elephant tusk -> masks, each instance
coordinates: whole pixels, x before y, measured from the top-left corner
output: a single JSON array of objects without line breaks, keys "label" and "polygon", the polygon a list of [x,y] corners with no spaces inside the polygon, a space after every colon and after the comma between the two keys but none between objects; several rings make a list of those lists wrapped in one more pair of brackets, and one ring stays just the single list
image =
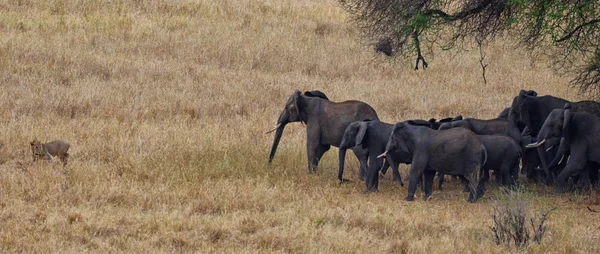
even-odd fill
[{"label": "elephant tusk", "polygon": [[386,157],[388,151],[385,151],[385,152],[378,156],[376,157],[379,158]]},{"label": "elephant tusk", "polygon": [[555,146],[552,146],[548,148],[547,147],[546,152],[548,152]]},{"label": "elephant tusk", "polygon": [[277,124],[274,128],[274,129],[268,131],[263,134],[268,134],[278,129],[281,125],[281,123]]},{"label": "elephant tusk", "polygon": [[563,154],[559,162],[557,163],[560,164],[561,164],[562,160],[563,162],[564,156]]},{"label": "elephant tusk", "polygon": [[546,140],[544,138],[543,140],[539,142],[533,143],[526,145],[526,148],[531,148],[538,147],[545,143]]}]

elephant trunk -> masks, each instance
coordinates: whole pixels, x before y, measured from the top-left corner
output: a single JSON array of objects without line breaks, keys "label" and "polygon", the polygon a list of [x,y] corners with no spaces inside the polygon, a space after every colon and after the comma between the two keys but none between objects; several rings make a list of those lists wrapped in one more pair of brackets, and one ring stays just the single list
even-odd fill
[{"label": "elephant trunk", "polygon": [[280,123],[276,129],[276,131],[271,151],[269,157],[269,164],[271,163],[274,157],[279,143],[285,127],[286,123]]},{"label": "elephant trunk", "polygon": [[341,184],[344,181],[343,178],[344,165],[345,163],[346,148],[340,148],[339,151],[339,163],[338,178]]},{"label": "elephant trunk", "polygon": [[539,146],[535,149],[537,149],[539,158],[543,168],[544,172],[546,176],[546,184],[552,184],[553,180],[547,165],[546,160],[545,151],[543,147],[544,146]]},{"label": "elephant trunk", "polygon": [[567,145],[565,141],[565,137],[561,138],[560,143],[557,154],[556,155],[553,160],[548,167],[551,168],[555,167],[556,166],[561,163],[564,158],[567,149]]}]

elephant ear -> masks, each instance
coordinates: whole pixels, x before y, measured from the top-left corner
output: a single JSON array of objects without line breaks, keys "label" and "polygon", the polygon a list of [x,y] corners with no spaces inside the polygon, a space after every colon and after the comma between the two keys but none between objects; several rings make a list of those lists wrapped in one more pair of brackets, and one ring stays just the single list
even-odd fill
[{"label": "elephant ear", "polygon": [[301,123],[305,124],[307,119],[306,118],[306,114],[304,110],[304,99],[303,99],[300,91],[296,90],[293,95],[293,99],[295,108],[296,108],[296,112],[299,118]]},{"label": "elephant ear", "polygon": [[322,92],[318,90],[313,90],[311,91],[307,91],[303,94],[306,96],[311,97],[318,97],[327,100],[329,100],[327,96]]},{"label": "elephant ear", "polygon": [[355,144],[356,146],[363,145],[363,141],[366,134],[367,128],[368,130],[367,122],[360,122],[358,128],[356,136]]}]

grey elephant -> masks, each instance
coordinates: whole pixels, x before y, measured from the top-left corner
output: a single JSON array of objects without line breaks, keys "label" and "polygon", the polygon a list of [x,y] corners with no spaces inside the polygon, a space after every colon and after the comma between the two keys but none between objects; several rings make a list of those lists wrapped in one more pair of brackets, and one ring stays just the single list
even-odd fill
[{"label": "grey elephant", "polygon": [[[527,91],[521,90],[519,94],[513,100],[509,114],[509,120],[518,125],[523,127],[529,127],[530,136],[537,137],[540,130],[546,119],[554,109],[562,109],[566,103],[570,103],[573,112],[587,112],[600,118],[600,103],[593,101],[588,101],[570,102],[564,99],[548,95],[543,96],[539,96],[532,90]],[[539,147],[537,149],[538,156],[544,172],[545,178],[544,182],[549,185],[554,181],[552,172],[548,171],[548,162],[544,158],[553,158],[557,151],[559,139],[546,140],[547,151]]]},{"label": "grey elephant", "polygon": [[484,174],[484,178],[486,181],[489,177],[488,170],[496,170],[496,177],[500,179],[500,183],[505,186],[510,185],[516,185],[518,181],[520,159],[522,154],[522,148],[511,138],[504,135],[478,135],[485,147],[487,152],[487,160],[484,166],[485,169]]},{"label": "grey elephant", "polygon": [[[578,174],[587,175],[594,174],[597,182],[598,168],[600,161],[600,128],[600,118],[585,112],[572,112],[572,104],[566,103],[563,109],[554,109],[546,119],[539,132],[538,137],[539,141],[528,145],[528,147],[536,147],[540,150],[548,150],[548,144],[559,143],[558,150],[550,165],[543,164],[547,171],[551,168],[556,166],[569,157],[564,168],[558,175],[557,180],[559,191],[564,191],[567,179]],[[543,162],[546,158],[540,158]]]},{"label": "grey elephant", "polygon": [[[338,178],[340,182],[348,181],[343,178],[343,174],[346,150],[357,146],[365,147],[368,151],[369,157],[369,171],[373,169],[377,170],[383,168],[387,169],[388,165],[393,168],[394,180],[403,186],[404,185],[397,169],[399,163],[407,163],[406,161],[390,162],[376,157],[384,151],[388,139],[393,129],[394,125],[376,120],[374,121],[359,121],[351,123],[346,129],[339,147],[339,165]],[[407,156],[402,157],[406,158]]]},{"label": "grey elephant", "polygon": [[[394,152],[399,150],[412,156],[408,190],[408,194],[405,200],[413,201],[419,177],[424,174],[424,182],[425,200],[431,196],[433,181],[436,171],[446,174],[458,175],[469,188],[469,202],[475,202],[484,192],[484,182],[480,174],[486,161],[487,153],[482,141],[472,132],[463,128],[456,128],[440,131],[433,130],[427,127],[414,125],[409,121],[395,124],[394,128],[386,146],[385,152],[379,156],[394,160]],[[374,186],[374,172],[369,171],[367,175],[367,187]]]},{"label": "grey elephant", "polygon": [[[390,157],[386,160],[376,157],[384,152],[388,140],[393,129],[394,125],[376,120],[377,121],[359,121],[351,123],[346,129],[341,143],[339,148],[339,165],[338,178],[340,182],[346,181],[343,177],[344,165],[346,149],[357,146],[361,146],[367,150],[369,155],[369,161],[368,172],[378,172],[374,175],[375,179],[370,180],[375,182],[371,188],[367,188],[367,191],[376,191],[378,187],[378,175],[380,168],[383,173],[391,166],[393,173],[393,179],[402,186],[404,185],[398,170],[399,163],[410,164],[412,157],[408,154],[401,151],[395,151],[395,161]],[[430,126],[429,121],[419,120],[414,120],[410,122],[415,125]]]},{"label": "grey elephant", "polygon": [[[273,143],[269,157],[269,163],[272,162],[285,127],[288,123],[295,122],[306,123],[307,141],[308,172],[316,171],[318,164],[324,153],[330,149],[330,146],[338,147],[341,142],[344,131],[349,124],[355,121],[364,120],[379,120],[378,116],[375,110],[369,105],[360,101],[352,100],[341,102],[333,102],[329,100],[325,94],[319,91],[306,91],[303,96],[300,91],[296,90],[289,98],[279,116],[275,129],[268,132],[276,131]],[[353,150],[360,162],[360,177],[364,180],[367,165],[368,151],[356,146]]]}]

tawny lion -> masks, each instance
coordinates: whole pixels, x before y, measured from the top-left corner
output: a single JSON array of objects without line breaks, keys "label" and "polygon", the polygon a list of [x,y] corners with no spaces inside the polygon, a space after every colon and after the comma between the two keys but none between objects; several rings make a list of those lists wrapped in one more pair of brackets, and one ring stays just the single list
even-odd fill
[{"label": "tawny lion", "polygon": [[57,140],[45,143],[46,144],[42,143],[35,138],[30,144],[31,146],[31,150],[33,155],[33,159],[35,162],[38,158],[42,158],[53,161],[54,160],[54,156],[58,156],[65,167],[67,163],[69,155],[67,152],[71,145],[67,141],[61,140]]}]

